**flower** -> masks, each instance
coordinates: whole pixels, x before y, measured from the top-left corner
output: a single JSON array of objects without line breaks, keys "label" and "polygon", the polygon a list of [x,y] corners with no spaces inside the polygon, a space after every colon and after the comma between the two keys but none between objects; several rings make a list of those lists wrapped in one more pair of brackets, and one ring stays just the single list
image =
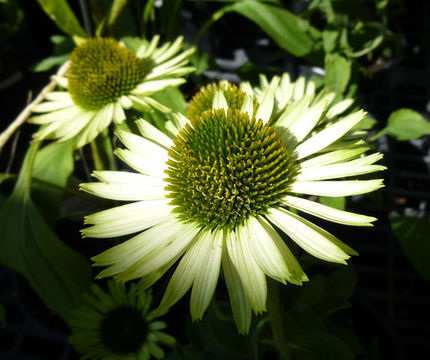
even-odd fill
[{"label": "flower", "polygon": [[142,136],[120,131],[116,133],[126,148],[117,150],[116,155],[140,173],[97,171],[93,175],[101,182],[81,184],[81,189],[104,198],[134,202],[87,216],[86,223],[93,225],[82,230],[83,236],[101,238],[136,234],[134,237],[94,257],[95,266],[109,266],[98,274],[100,278],[114,276],[123,281],[140,278],[140,286],[149,287],[180,259],[160,304],[161,309],[168,309],[192,287],[190,305],[192,318],[200,320],[212,299],[220,272],[221,266],[230,296],[233,314],[240,333],[249,332],[252,308],[257,314],[266,310],[266,275],[284,284],[288,282],[299,285],[308,279],[279,233],[284,233],[306,251],[316,257],[330,262],[343,263],[356,252],[331,234],[296,213],[296,210],[337,223],[356,226],[370,226],[375,218],[332,208],[306,198],[300,195],[325,196],[348,196],[366,193],[382,187],[382,179],[362,180],[350,179],[358,175],[383,170],[383,166],[373,164],[383,156],[377,153],[364,155],[368,149],[363,140],[349,139],[353,130],[367,115],[361,110],[346,116],[333,116],[329,119],[331,95],[306,96],[276,108],[275,94],[279,92],[280,77],[275,77],[259,97],[226,82],[204,88],[193,99],[187,113],[191,119],[176,113],[166,127],[172,134],[173,140],[143,120],[136,121]]},{"label": "flower", "polygon": [[160,331],[166,327],[166,323],[159,321],[154,321],[158,316],[156,311],[149,311],[152,299],[150,292],[139,291],[134,283],[127,292],[124,284],[110,279],[108,285],[109,292],[105,292],[98,286],[93,283],[90,294],[84,295],[84,304],[74,312],[71,322],[72,334],[69,340],[78,352],[83,355],[82,359],[110,359],[114,360],[141,359],[149,360],[152,355],[159,360],[164,357],[164,352],[158,343],[171,345],[175,342],[174,338]]},{"label": "flower", "polygon": [[153,99],[151,95],[170,86],[178,86],[186,81],[181,77],[193,71],[193,67],[185,66],[188,62],[187,58],[195,49],[190,49],[179,54],[182,44],[182,37],[178,38],[173,44],[167,43],[158,48],[159,36],[155,36],[150,42],[144,41],[135,53],[121,43],[109,38],[93,38],[86,41],[72,52],[69,69],[67,73],[67,77],[59,76],[54,77],[55,81],[68,91],[52,91],[46,95],[46,101],[31,108],[32,112],[44,114],[30,118],[30,123],[43,125],[33,136],[35,140],[50,139],[57,139],[61,142],[75,137],[74,147],[79,148],[90,142],[113,122],[120,125],[126,118],[124,109],[134,108],[140,111],[149,111],[153,108],[166,113],[171,110]]}]

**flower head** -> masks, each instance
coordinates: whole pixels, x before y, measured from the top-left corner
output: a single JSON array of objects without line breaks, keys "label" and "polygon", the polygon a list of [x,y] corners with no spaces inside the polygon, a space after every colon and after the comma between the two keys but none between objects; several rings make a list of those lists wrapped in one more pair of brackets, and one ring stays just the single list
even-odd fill
[{"label": "flower head", "polygon": [[182,45],[182,38],[178,38],[174,43],[157,48],[159,37],[155,36],[150,43],[144,41],[136,53],[115,40],[106,38],[92,38],[75,48],[71,56],[69,69],[66,77],[58,76],[54,78],[60,86],[64,87],[68,91],[54,91],[47,94],[46,101],[32,108],[32,112],[44,114],[30,118],[30,122],[42,125],[39,131],[34,134],[34,139],[57,139],[62,142],[75,137],[74,146],[78,148],[88,143],[113,122],[117,124],[121,123],[126,117],[124,109],[134,108],[140,111],[150,111],[154,108],[166,113],[171,110],[153,99],[151,95],[170,86],[177,86],[185,82],[183,76],[195,69],[187,66],[187,57],[192,53],[193,49],[178,54]]},{"label": "flower head", "polygon": [[109,292],[105,292],[97,285],[92,286],[91,293],[84,296],[84,303],[81,308],[75,311],[71,323],[72,329],[71,342],[84,359],[148,359],[152,356],[159,359],[164,357],[164,351],[156,343],[161,343],[171,345],[175,342],[174,338],[160,331],[167,326],[164,322],[153,320],[158,317],[155,311],[149,311],[152,297],[148,292],[138,291],[134,283],[127,292],[123,283],[110,280],[108,284]]},{"label": "flower head", "polygon": [[283,283],[289,282],[300,285],[307,277],[279,233],[284,233],[306,251],[322,260],[343,263],[356,252],[332,235],[296,213],[293,209],[335,222],[354,226],[370,226],[376,218],[339,210],[315,202],[301,195],[349,196],[374,191],[382,186],[382,180],[356,180],[355,176],[385,169],[374,163],[381,158],[381,154],[362,155],[368,150],[363,141],[354,139],[352,129],[364,119],[366,113],[358,111],[347,116],[334,115],[328,118],[332,96],[321,94],[304,95],[283,105],[276,101],[276,94],[283,90],[279,88],[280,78],[274,78],[259,94],[242,83],[241,89],[224,82],[210,88],[206,87],[191,102],[194,110],[187,112],[190,118],[177,114],[167,127],[174,136],[173,140],[141,119],[137,123],[142,136],[120,131],[118,136],[126,148],[117,150],[117,155],[139,173],[101,171],[93,173],[101,182],[82,184],[81,189],[99,196],[117,200],[131,200],[135,202],[87,216],[86,223],[94,225],[81,231],[86,237],[112,237],[136,233],[134,237],[94,257],[95,266],[108,266],[98,277],[113,276],[125,281],[141,277],[141,287],[150,286],[180,259],[160,305],[162,309],[169,308],[192,287],[190,304],[192,317],[197,320],[202,317],[214,293],[221,267],[228,287],[234,316],[240,332],[248,332],[251,319],[251,309],[258,313],[266,310],[266,275]]}]

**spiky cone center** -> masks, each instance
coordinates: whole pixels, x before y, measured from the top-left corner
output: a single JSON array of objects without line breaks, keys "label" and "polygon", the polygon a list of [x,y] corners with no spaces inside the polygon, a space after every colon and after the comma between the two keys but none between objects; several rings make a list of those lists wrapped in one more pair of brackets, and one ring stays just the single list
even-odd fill
[{"label": "spiky cone center", "polygon": [[114,102],[122,96],[128,94],[142,81],[145,76],[147,67],[144,62],[135,55],[132,50],[128,49],[112,39],[104,38],[92,38],[76,48],[72,53],[68,75],[68,90],[75,104],[84,108],[97,110],[109,103]]},{"label": "spiky cone center", "polygon": [[269,207],[279,204],[281,198],[287,191],[293,179],[295,166],[285,146],[273,129],[268,125],[237,110],[219,110],[207,111],[184,127],[178,135],[169,151],[169,156],[166,180],[168,184],[166,188],[179,218],[185,222],[192,221],[204,226],[215,227],[228,227],[232,229],[241,224],[250,216],[265,213]]},{"label": "spiky cone center", "polygon": [[215,94],[218,90],[222,90],[224,96],[227,102],[229,108],[234,109],[240,110],[245,100],[246,93],[239,89],[237,86],[226,81],[222,81],[218,83],[210,84],[201,88],[193,97],[190,102],[188,109],[187,107],[186,117],[189,119],[195,119],[200,116],[206,111],[211,110]]},{"label": "spiky cone center", "polygon": [[137,310],[131,307],[123,305],[114,309],[107,313],[101,324],[100,333],[104,345],[114,353],[126,355],[138,351],[145,342],[148,334],[148,325],[141,313]]}]

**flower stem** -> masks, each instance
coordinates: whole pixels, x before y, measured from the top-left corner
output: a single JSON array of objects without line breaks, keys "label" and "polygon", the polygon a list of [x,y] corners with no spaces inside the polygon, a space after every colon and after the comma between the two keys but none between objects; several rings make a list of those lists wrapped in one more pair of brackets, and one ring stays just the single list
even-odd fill
[{"label": "flower stem", "polygon": [[[28,105],[24,109],[18,116],[0,135],[0,152],[3,147],[16,130],[26,121],[31,114],[31,108],[42,101],[47,93],[51,92],[55,88],[57,84],[54,79],[49,84],[43,88],[37,97]],[[69,61],[68,61],[62,65],[58,71],[56,75],[60,76],[64,75],[67,71],[69,65]]]},{"label": "flower stem", "polygon": [[272,330],[274,340],[276,347],[280,354],[280,358],[284,360],[292,360],[292,355],[287,343],[287,339],[286,338],[282,321],[282,312],[279,294],[279,283],[269,279],[268,284],[268,308],[269,318]]}]

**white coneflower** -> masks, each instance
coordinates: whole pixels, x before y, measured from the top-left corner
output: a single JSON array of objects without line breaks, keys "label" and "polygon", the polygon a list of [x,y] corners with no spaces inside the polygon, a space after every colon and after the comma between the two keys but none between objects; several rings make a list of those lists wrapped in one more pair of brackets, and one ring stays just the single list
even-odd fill
[{"label": "white coneflower", "polygon": [[31,111],[44,114],[30,118],[31,123],[42,125],[39,131],[34,134],[35,140],[48,139],[57,139],[62,142],[75,137],[74,147],[79,148],[90,142],[113,122],[118,124],[125,120],[125,114],[124,109],[135,108],[140,111],[149,111],[154,108],[166,112],[171,111],[150,96],[170,86],[177,86],[186,81],[181,77],[195,70],[187,65],[189,56],[193,49],[180,53],[182,45],[182,38],[178,38],[173,44],[167,43],[157,48],[159,37],[155,36],[152,41],[143,43],[136,53],[114,40],[106,38],[93,38],[86,41],[72,52],[69,69],[66,77],[55,77],[55,81],[67,91],[54,91],[47,94],[46,101],[33,107]]},{"label": "white coneflower", "polygon": [[381,158],[381,154],[362,155],[368,148],[356,142],[341,141],[366,115],[360,111],[327,123],[328,100],[323,98],[289,114],[287,105],[281,115],[274,118],[274,97],[278,84],[275,80],[266,90],[261,102],[227,82],[205,88],[192,100],[188,113],[189,119],[176,113],[174,121],[167,126],[174,136],[173,140],[142,120],[136,122],[143,136],[120,131],[116,133],[127,149],[117,149],[117,156],[140,173],[100,171],[93,173],[101,182],[80,185],[83,190],[105,198],[135,202],[100,212],[86,217],[86,223],[94,225],[82,230],[84,236],[101,238],[121,236],[136,233],[134,237],[94,257],[95,266],[108,266],[98,277],[114,276],[123,281],[141,278],[141,286],[150,286],[179,259],[179,263],[170,281],[160,307],[169,308],[191,288],[191,314],[194,320],[202,317],[213,296],[222,264],[223,271],[230,296],[234,318],[240,332],[247,333],[251,320],[251,309],[258,313],[266,310],[266,275],[283,283],[301,284],[308,279],[276,229],[279,229],[310,254],[327,261],[343,263],[356,252],[331,234],[288,209],[295,209],[337,223],[358,226],[370,226],[375,218],[335,209],[307,199],[300,195],[347,196],[366,193],[383,187],[382,180],[357,180],[352,177],[385,169],[374,163]]}]

